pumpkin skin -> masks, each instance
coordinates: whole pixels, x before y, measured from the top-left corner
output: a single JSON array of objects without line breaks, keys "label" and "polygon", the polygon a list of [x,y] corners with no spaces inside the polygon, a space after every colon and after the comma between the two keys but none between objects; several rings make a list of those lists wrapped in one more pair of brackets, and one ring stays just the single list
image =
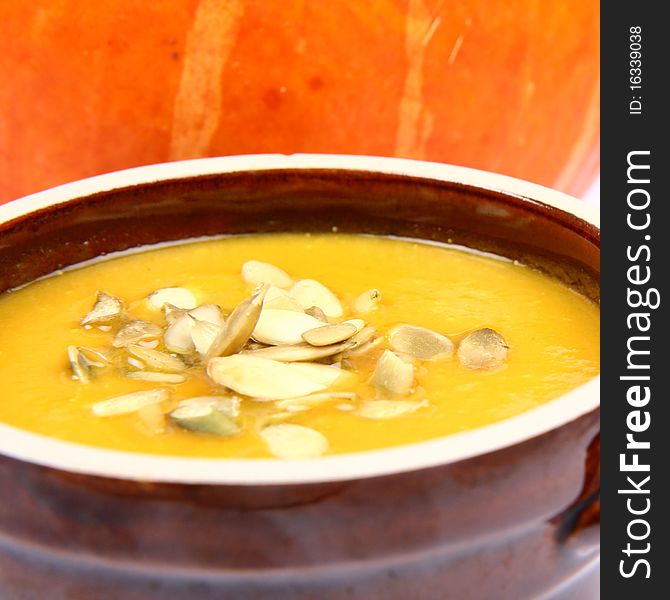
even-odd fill
[{"label": "pumpkin skin", "polygon": [[143,164],[225,154],[316,152],[399,156],[460,164],[520,177],[578,195],[588,187],[599,167],[599,2],[592,0],[492,2],[488,0],[389,0],[309,2],[302,0],[115,0],[36,0],[32,2],[2,2],[0,16],[5,31],[0,42],[0,202],[75,179]]}]

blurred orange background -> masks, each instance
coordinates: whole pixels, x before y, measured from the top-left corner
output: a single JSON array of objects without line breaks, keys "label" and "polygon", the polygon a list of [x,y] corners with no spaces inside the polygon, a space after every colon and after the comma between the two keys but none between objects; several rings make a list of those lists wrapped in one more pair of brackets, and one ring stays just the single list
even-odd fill
[{"label": "blurred orange background", "polygon": [[599,5],[598,1],[486,0],[167,0],[158,3],[141,0],[36,0],[0,4],[0,74],[0,202],[82,177],[144,164],[215,155],[275,152],[320,152],[400,156],[453,163],[509,174],[575,194],[585,192],[599,168]]}]

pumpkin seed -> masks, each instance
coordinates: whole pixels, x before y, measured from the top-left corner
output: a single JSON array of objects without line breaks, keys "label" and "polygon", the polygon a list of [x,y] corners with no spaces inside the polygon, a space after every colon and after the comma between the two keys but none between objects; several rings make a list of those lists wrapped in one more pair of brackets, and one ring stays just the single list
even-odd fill
[{"label": "pumpkin seed", "polygon": [[343,321],[343,324],[348,324],[352,325],[356,328],[356,332],[357,334],[361,332],[364,328],[366,324],[364,320],[363,319],[353,318],[355,319],[350,319]]},{"label": "pumpkin seed", "polygon": [[277,309],[264,309],[261,313],[252,334],[255,340],[269,345],[296,344],[302,342],[302,333],[322,325],[320,321],[304,313]]},{"label": "pumpkin seed", "polygon": [[139,340],[136,344],[142,347],[153,349],[157,348],[159,344],[159,340]]},{"label": "pumpkin seed", "polygon": [[333,365],[325,365],[308,362],[289,363],[288,365],[294,373],[312,380],[325,388],[330,387],[335,384],[346,383],[352,380],[353,375],[348,371],[339,368]]},{"label": "pumpkin seed", "polygon": [[272,285],[281,288],[289,288],[293,283],[293,279],[284,271],[278,267],[268,263],[256,260],[249,260],[242,265],[242,276],[245,282],[255,286],[263,284]]},{"label": "pumpkin seed", "polygon": [[416,364],[418,360],[417,358],[410,354],[402,352],[395,351],[394,353],[402,360],[407,363]]},{"label": "pumpkin seed", "polygon": [[299,404],[291,404],[287,406],[286,405],[285,411],[292,414],[299,412],[304,412],[310,410],[311,408],[310,406]]},{"label": "pumpkin seed", "polygon": [[170,287],[156,290],[147,296],[147,303],[152,309],[162,310],[167,302],[177,308],[190,310],[197,306],[197,300],[191,291],[182,287]]},{"label": "pumpkin seed", "polygon": [[263,309],[275,309],[288,310],[298,312],[303,312],[303,308],[287,291],[275,286],[270,286],[267,291],[263,305]]},{"label": "pumpkin seed", "polygon": [[339,353],[348,348],[350,343],[337,344],[329,346],[317,347],[306,344],[271,346],[249,351],[245,351],[245,354],[268,359],[284,362],[302,362],[319,360]]},{"label": "pumpkin seed", "polygon": [[497,332],[490,328],[483,328],[474,331],[469,334],[460,342],[457,353],[458,358],[460,362],[464,367],[472,369],[491,369],[499,366],[506,360],[509,348],[504,338]]},{"label": "pumpkin seed", "polygon": [[191,318],[187,312],[177,318],[168,328],[165,332],[163,339],[164,344],[169,351],[181,354],[188,354],[194,351],[195,346],[192,337],[192,329]]},{"label": "pumpkin seed", "polygon": [[[347,356],[362,353],[367,344],[371,343],[376,333],[376,329],[370,325],[362,328],[359,332],[350,339],[352,346],[346,353]],[[377,338],[377,342],[381,343],[381,338]]]},{"label": "pumpkin seed", "polygon": [[131,366],[139,370],[144,370],[146,365],[142,362],[131,356],[127,358],[127,363]]},{"label": "pumpkin seed", "polygon": [[366,373],[375,369],[377,362],[381,357],[385,350],[382,346],[383,338],[379,337],[351,351],[347,350],[342,355],[342,366],[353,371]]},{"label": "pumpkin seed", "polygon": [[319,432],[313,429],[299,425],[284,423],[270,425],[264,428],[260,433],[267,445],[269,450],[275,457],[283,459],[304,459],[317,457],[323,455],[328,449],[328,440]]},{"label": "pumpkin seed", "polygon": [[304,310],[305,314],[306,314],[315,318],[323,323],[328,323],[328,319],[326,315],[321,308],[317,306],[313,306]]},{"label": "pumpkin seed", "polygon": [[92,372],[92,367],[103,368],[109,361],[105,356],[94,350],[82,347],[74,346],[67,346],[67,353],[72,372],[73,377],[82,383],[89,383]]},{"label": "pumpkin seed", "polygon": [[199,321],[204,321],[219,326],[223,326],[224,322],[223,314],[221,308],[215,304],[203,304],[189,311],[188,314]]},{"label": "pumpkin seed", "polygon": [[130,371],[126,373],[126,377],[130,379],[137,380],[161,383],[183,383],[186,379],[185,375],[174,373],[170,373],[150,371]]},{"label": "pumpkin seed", "polygon": [[343,308],[339,300],[335,294],[325,286],[316,280],[308,279],[303,279],[295,283],[290,290],[291,294],[301,305],[305,310],[314,306],[319,307],[329,317],[336,318],[341,317],[344,313]]},{"label": "pumpkin seed", "polygon": [[186,370],[186,365],[180,359],[164,352],[159,351],[134,345],[129,345],[128,351],[131,355],[145,363],[150,368],[160,371],[177,373]]},{"label": "pumpkin seed", "polygon": [[363,403],[357,412],[359,416],[369,419],[391,419],[411,413],[427,405],[427,401],[417,402],[398,400],[376,400]]},{"label": "pumpkin seed", "polygon": [[389,333],[389,341],[393,350],[400,353],[408,354],[418,359],[427,360],[435,357],[439,355],[447,357],[453,353],[453,344],[450,339],[445,336],[425,328],[406,324],[402,324],[393,328]]},{"label": "pumpkin seed", "polygon": [[99,290],[96,301],[92,309],[82,320],[80,324],[83,326],[90,326],[112,322],[117,319],[122,315],[124,308],[123,303],[120,299]]},{"label": "pumpkin seed", "polygon": [[267,292],[267,286],[263,286],[235,307],[223,328],[212,343],[205,357],[206,360],[216,356],[228,356],[239,352],[247,342],[255,328],[261,314],[264,299]]},{"label": "pumpkin seed", "polygon": [[265,349],[270,347],[270,346],[250,340],[245,346],[245,350],[243,350],[243,352],[247,352],[255,350]]},{"label": "pumpkin seed", "polygon": [[381,292],[377,289],[373,288],[362,293],[355,299],[352,306],[355,313],[367,313],[377,309],[381,301]]},{"label": "pumpkin seed", "polygon": [[183,407],[202,406],[212,407],[219,411],[224,413],[232,418],[239,416],[241,400],[235,397],[215,396],[198,396],[182,400],[177,403],[177,408]]},{"label": "pumpkin seed", "polygon": [[189,406],[181,406],[169,413],[170,419],[180,427],[192,432],[210,434],[222,436],[230,436],[239,433],[240,428],[228,415],[211,405],[191,405]]},{"label": "pumpkin seed", "polygon": [[101,368],[110,363],[110,359],[108,358],[102,353],[96,350],[87,347],[77,346],[80,353],[90,366]]},{"label": "pumpkin seed", "polygon": [[177,319],[187,314],[189,310],[179,308],[167,302],[163,306],[163,312],[165,320],[168,325],[172,325]]},{"label": "pumpkin seed", "polygon": [[333,324],[321,326],[307,331],[302,334],[302,339],[313,346],[326,346],[347,340],[357,333],[356,325],[351,323],[343,323],[339,324]]},{"label": "pumpkin seed", "polygon": [[215,324],[215,323],[195,318],[189,312],[189,317],[192,319],[191,324],[191,336],[196,350],[201,356],[205,356],[211,347],[213,342],[222,331],[224,326]]},{"label": "pumpkin seed", "polygon": [[262,400],[277,400],[307,395],[327,388],[343,374],[340,370],[322,365],[315,365],[308,363],[284,363],[243,353],[231,356],[211,359],[207,366],[207,373],[214,382],[231,389],[240,394]]},{"label": "pumpkin seed", "polygon": [[135,320],[127,323],[117,332],[113,340],[112,345],[116,348],[126,347],[132,344],[136,344],[141,341],[153,340],[161,336],[163,332],[159,326],[149,322],[140,320]]},{"label": "pumpkin seed", "polygon": [[409,393],[412,387],[414,378],[414,369],[413,365],[404,361],[392,352],[386,349],[379,359],[376,366],[373,377],[374,384],[379,388],[401,395]]},{"label": "pumpkin seed", "polygon": [[[219,306],[212,304],[206,304],[189,311],[183,311],[179,309],[172,310],[170,314],[179,314],[172,321],[164,336],[164,342],[168,350],[181,354],[190,354],[195,348],[202,354],[206,353],[215,339],[221,332],[224,326],[224,318]],[[196,320],[205,324],[195,328]],[[213,331],[216,326],[216,332]]]},{"label": "pumpkin seed", "polygon": [[169,398],[169,390],[162,388],[145,390],[115,397],[94,404],[91,408],[93,413],[98,416],[113,416],[133,413],[145,406],[161,403]]}]

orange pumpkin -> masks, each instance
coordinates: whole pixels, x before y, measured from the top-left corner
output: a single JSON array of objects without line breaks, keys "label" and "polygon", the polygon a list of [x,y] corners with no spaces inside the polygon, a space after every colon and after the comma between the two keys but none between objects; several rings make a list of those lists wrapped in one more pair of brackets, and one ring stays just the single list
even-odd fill
[{"label": "orange pumpkin", "polygon": [[0,74],[0,202],[84,176],[143,164],[214,155],[266,152],[319,152],[388,155],[450,162],[514,175],[579,195],[591,182],[599,164],[599,2],[592,0],[494,2],[490,0],[176,0],[149,2],[142,0],[35,0],[0,3]]}]

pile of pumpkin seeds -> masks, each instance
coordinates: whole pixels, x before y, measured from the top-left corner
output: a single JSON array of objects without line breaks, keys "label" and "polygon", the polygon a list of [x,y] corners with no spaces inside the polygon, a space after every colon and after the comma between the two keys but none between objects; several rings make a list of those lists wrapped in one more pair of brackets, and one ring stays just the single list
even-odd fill
[{"label": "pile of pumpkin seeds", "polygon": [[[156,387],[99,401],[90,408],[98,418],[135,414],[155,433],[178,429],[202,435],[233,436],[241,432],[240,412],[245,402],[266,403],[273,409],[258,431],[271,454],[282,459],[312,458],[328,452],[328,440],[321,432],[289,421],[297,414],[328,403],[360,419],[392,419],[424,408],[429,402],[408,400],[417,385],[417,365],[422,361],[449,359],[454,352],[454,342],[443,334],[409,324],[400,324],[382,333],[366,322],[366,315],[378,309],[384,298],[378,289],[365,290],[347,307],[329,288],[314,279],[295,280],[281,268],[253,259],[243,264],[241,275],[253,292],[227,314],[216,304],[200,304],[192,291],[182,287],[161,288],[145,298],[147,306],[161,316],[162,324],[133,319],[124,301],[100,290],[92,310],[82,318],[80,326],[110,332],[111,346],[105,350],[74,346],[68,347],[67,354],[73,378],[85,385],[106,369],[118,370],[129,379],[154,383]],[[473,330],[461,340],[455,356],[464,368],[489,370],[499,367],[507,359],[508,347],[502,336],[491,328]],[[173,400],[174,384],[205,375],[213,386],[212,395]],[[359,398],[350,385],[361,372],[370,374],[370,382],[376,392],[373,399]]]}]

